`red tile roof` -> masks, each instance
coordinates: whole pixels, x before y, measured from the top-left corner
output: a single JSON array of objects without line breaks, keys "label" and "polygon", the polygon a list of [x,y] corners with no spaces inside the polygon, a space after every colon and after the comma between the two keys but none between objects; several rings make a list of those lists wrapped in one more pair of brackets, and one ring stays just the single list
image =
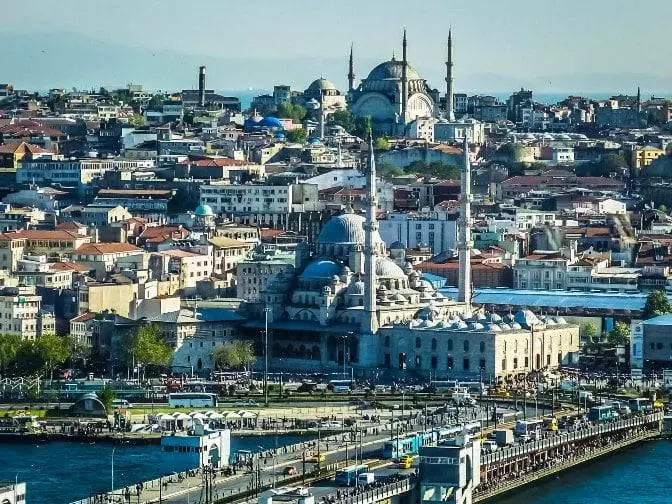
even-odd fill
[{"label": "red tile roof", "polygon": [[207,158],[205,159],[191,160],[187,160],[178,164],[185,165],[189,165],[201,167],[218,167],[241,166],[245,166],[250,164],[249,162],[240,160],[236,160],[231,158]]},{"label": "red tile roof", "polygon": [[84,244],[77,248],[75,252],[80,255],[100,255],[117,253],[138,252],[142,252],[143,250],[133,245],[126,243],[92,243]]}]

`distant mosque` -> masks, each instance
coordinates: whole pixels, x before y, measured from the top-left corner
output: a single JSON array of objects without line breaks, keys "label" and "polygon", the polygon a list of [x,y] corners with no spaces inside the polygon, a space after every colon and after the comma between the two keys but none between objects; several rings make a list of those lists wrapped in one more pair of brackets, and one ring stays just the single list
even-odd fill
[{"label": "distant mosque", "polygon": [[[418,118],[439,117],[441,112],[439,107],[440,97],[438,89],[433,89],[408,61],[406,29],[404,30],[401,61],[397,60],[393,55],[392,59],[377,65],[356,88],[352,47],[350,53],[348,79],[349,86],[348,101],[351,110],[355,117],[371,117],[374,133],[395,136],[404,136],[406,125]],[[452,36],[449,32],[448,45],[448,59],[446,63],[446,98],[445,117],[450,120],[454,120],[453,105],[453,87]]]}]

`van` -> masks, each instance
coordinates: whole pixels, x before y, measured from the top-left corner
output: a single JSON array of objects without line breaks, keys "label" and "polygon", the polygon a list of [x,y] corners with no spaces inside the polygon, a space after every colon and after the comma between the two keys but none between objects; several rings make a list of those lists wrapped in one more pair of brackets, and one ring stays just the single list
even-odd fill
[{"label": "van", "polygon": [[500,448],[499,447],[496,441],[487,440],[482,443],[482,449],[484,453],[489,454],[494,452],[498,450]]},{"label": "van", "polygon": [[133,406],[130,402],[125,399],[117,399],[113,400],[112,404],[114,408],[132,408]]}]

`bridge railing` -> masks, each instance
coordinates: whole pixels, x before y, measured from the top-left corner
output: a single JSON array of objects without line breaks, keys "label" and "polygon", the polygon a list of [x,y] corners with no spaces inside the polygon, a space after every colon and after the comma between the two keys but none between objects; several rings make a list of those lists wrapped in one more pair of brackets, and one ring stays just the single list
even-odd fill
[{"label": "bridge railing", "polygon": [[499,450],[493,453],[482,455],[481,460],[481,465],[488,465],[505,460],[518,458],[526,454],[538,451],[543,450],[603,434],[641,426],[652,422],[661,421],[663,417],[663,413],[654,413],[652,414],[601,424],[571,432],[564,433],[539,440]]},{"label": "bridge railing", "polygon": [[378,502],[409,491],[415,487],[415,480],[411,480],[410,477],[402,480],[396,481],[384,486],[379,487],[360,493],[342,498],[333,502],[336,504],[365,504],[373,502]]}]

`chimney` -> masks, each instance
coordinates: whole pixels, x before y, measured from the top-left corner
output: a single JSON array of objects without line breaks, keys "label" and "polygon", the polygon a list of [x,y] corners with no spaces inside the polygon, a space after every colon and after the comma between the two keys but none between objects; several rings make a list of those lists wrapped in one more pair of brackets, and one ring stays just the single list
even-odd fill
[{"label": "chimney", "polygon": [[201,65],[199,68],[199,106],[204,107],[205,103],[206,71],[205,73],[206,67]]}]

